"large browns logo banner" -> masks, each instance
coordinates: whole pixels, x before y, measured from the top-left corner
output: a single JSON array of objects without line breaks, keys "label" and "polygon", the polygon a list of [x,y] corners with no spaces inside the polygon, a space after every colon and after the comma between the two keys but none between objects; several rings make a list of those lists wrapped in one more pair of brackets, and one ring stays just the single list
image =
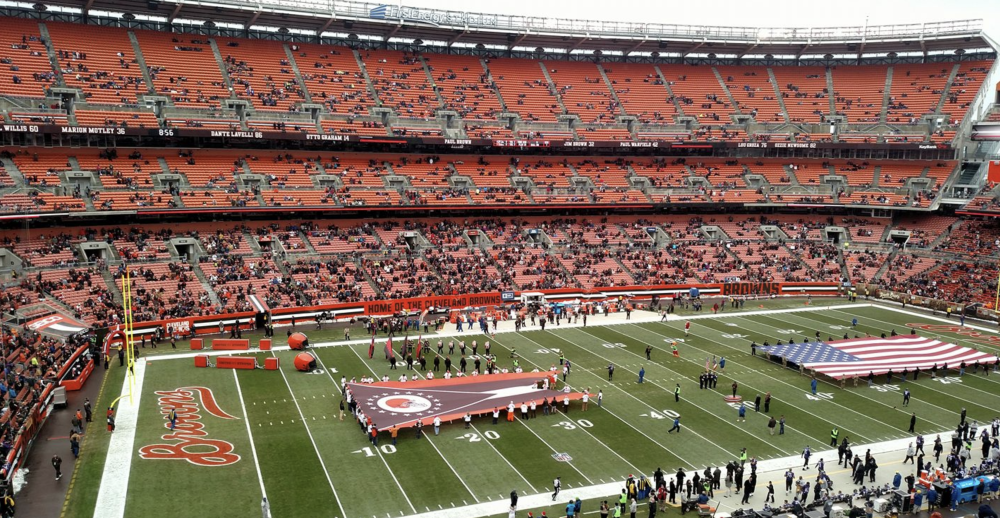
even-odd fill
[{"label": "large browns logo banner", "polygon": [[26,327],[31,330],[42,334],[64,339],[88,329],[86,325],[62,314],[56,313],[39,318],[27,323]]},{"label": "large browns logo banner", "polygon": [[378,428],[384,430],[394,426],[403,427],[415,426],[417,419],[428,425],[438,416],[443,421],[459,419],[467,413],[475,414],[492,413],[495,407],[504,411],[512,401],[518,409],[522,403],[535,402],[540,405],[544,399],[562,402],[565,397],[574,400],[582,398],[582,393],[568,393],[538,388],[540,382],[548,377],[553,387],[555,383],[555,372],[533,372],[489,375],[405,382],[385,382],[370,384],[347,384],[355,401]]},{"label": "large browns logo banner", "polygon": [[[164,425],[168,431],[160,437],[169,443],[147,445],[139,449],[139,456],[144,459],[156,459],[185,460],[198,466],[224,466],[234,464],[240,460],[240,455],[233,453],[234,445],[227,441],[209,438],[201,419],[201,410],[195,395],[197,395],[208,414],[220,419],[227,420],[238,419],[219,408],[211,389],[203,387],[185,387],[170,391],[158,391],[160,411],[166,421]],[[171,430],[170,414],[172,409],[176,413],[175,429]]]}]

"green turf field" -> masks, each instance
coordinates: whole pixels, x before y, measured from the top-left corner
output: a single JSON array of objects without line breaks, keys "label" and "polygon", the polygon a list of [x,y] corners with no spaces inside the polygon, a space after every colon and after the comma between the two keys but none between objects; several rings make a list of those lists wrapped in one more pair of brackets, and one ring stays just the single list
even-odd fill
[{"label": "green turf field", "polygon": [[[917,432],[934,433],[953,428],[961,406],[982,423],[994,417],[1000,407],[1000,375],[929,378],[906,382],[914,400],[904,409],[899,384],[847,387],[821,382],[818,396],[809,394],[809,378],[750,355],[749,341],[813,337],[817,329],[823,338],[908,331],[907,324],[942,324],[928,316],[908,315],[882,308],[833,308],[753,316],[736,311],[693,321],[690,337],[684,338],[684,320],[508,333],[502,333],[492,340],[497,357],[504,362],[515,347],[526,370],[558,364],[558,350],[574,363],[568,382],[576,390],[604,391],[603,408],[592,401],[586,413],[576,401],[570,412],[492,426],[488,417],[476,419],[468,431],[459,423],[445,425],[436,438],[430,426],[420,441],[405,429],[394,447],[384,433],[375,449],[350,417],[338,421],[339,378],[389,372],[379,353],[367,360],[367,344],[315,347],[322,374],[295,372],[290,351],[272,353],[281,359],[281,372],[195,369],[191,359],[149,361],[146,365],[125,516],[152,516],[167,508],[176,516],[259,517],[262,483],[275,517],[391,517],[507,499],[513,488],[523,495],[549,492],[552,478],[562,476],[564,497],[573,496],[573,489],[621,480],[629,474],[719,464],[736,458],[741,447],[760,460],[797,454],[805,444],[825,448],[834,423],[855,444],[906,437],[910,411],[918,414]],[[222,419],[200,412],[208,438],[230,442],[240,461],[224,466],[202,466],[183,460],[143,459],[137,453],[142,446],[163,442],[165,420],[155,393],[191,386],[211,388],[221,409],[237,419]],[[107,433],[89,433],[81,459],[81,472],[69,497],[66,517],[91,516],[108,446]],[[737,411],[722,400],[735,380],[744,399],[752,403],[755,394],[772,393],[771,413],[787,417],[786,434],[769,436],[766,416],[749,409],[745,424],[736,421]],[[728,359],[716,390],[699,390],[696,378],[712,355]],[[956,333],[919,331],[923,335],[992,351],[998,350]],[[118,395],[121,384],[121,369],[113,368],[97,409]],[[307,331],[313,343],[343,338],[343,330]],[[804,307],[801,299],[769,303],[767,308]],[[682,416],[682,434],[666,434],[674,415]],[[669,340],[682,339],[680,359],[671,357]],[[613,381],[609,383],[606,366],[612,361],[617,367]],[[681,383],[681,403],[674,402],[673,388]],[[555,453],[569,454],[570,463],[553,459]],[[639,369],[645,368],[645,384],[636,383]],[[564,508],[565,502],[548,510],[551,517]],[[651,362],[644,357],[646,346],[653,346]],[[846,330],[855,316],[860,321],[856,329]]]}]

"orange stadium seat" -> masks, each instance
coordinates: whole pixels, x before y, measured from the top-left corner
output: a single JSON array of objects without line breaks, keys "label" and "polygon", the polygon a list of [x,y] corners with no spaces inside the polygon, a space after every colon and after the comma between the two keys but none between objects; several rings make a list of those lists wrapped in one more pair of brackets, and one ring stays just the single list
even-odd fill
[{"label": "orange stadium seat", "polygon": [[510,111],[520,114],[523,121],[556,122],[556,116],[563,113],[538,62],[530,60],[500,58],[489,60],[488,66],[502,98]]},{"label": "orange stadium seat", "polygon": [[447,109],[454,110],[464,119],[494,119],[503,109],[479,57],[443,54],[424,54],[423,58],[429,67],[434,84],[443,98]]},{"label": "orange stadium seat", "polygon": [[142,69],[135,55],[131,41],[125,29],[101,26],[48,22],[47,26],[67,86],[80,89],[87,104],[124,105],[138,105],[140,95],[148,94],[148,87],[144,78]]},{"label": "orange stadium seat", "polygon": [[176,106],[203,108],[220,107],[222,99],[230,98],[231,94],[224,82],[221,71],[208,38],[195,35],[136,30],[135,33],[154,84],[156,94],[168,96]]}]

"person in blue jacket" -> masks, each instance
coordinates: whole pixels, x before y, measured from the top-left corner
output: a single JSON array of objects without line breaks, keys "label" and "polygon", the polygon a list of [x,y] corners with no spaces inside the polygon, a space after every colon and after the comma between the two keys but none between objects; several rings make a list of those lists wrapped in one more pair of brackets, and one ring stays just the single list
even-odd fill
[{"label": "person in blue jacket", "polygon": [[812,395],[816,395],[817,391],[817,387],[818,383],[816,378],[814,377],[813,377],[810,384],[811,388]]},{"label": "person in blue jacket", "polygon": [[743,422],[745,422],[745,415],[746,409],[745,404],[744,405],[741,401],[741,404],[738,410],[738,419]]},{"label": "person in blue jacket", "polygon": [[900,486],[902,481],[902,476],[897,470],[892,480],[893,489],[898,490]]}]

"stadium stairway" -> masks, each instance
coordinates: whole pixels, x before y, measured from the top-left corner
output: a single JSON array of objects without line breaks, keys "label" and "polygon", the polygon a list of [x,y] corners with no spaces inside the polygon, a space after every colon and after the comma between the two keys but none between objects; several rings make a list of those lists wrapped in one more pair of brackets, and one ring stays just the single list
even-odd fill
[{"label": "stadium stairway", "polygon": [[47,55],[54,71],[57,75],[59,87],[66,87],[66,85],[57,55],[52,45],[51,38],[47,27],[44,22],[38,22],[39,34],[43,40]]},{"label": "stadium stairway", "polygon": [[791,122],[791,119],[786,107],[783,96],[781,93],[777,80],[771,67],[767,67],[767,70],[770,82],[772,84],[776,98],[786,122]]},{"label": "stadium stairway", "polygon": [[956,62],[953,66],[945,85],[940,99],[935,110],[935,114],[939,114],[941,113],[955,79],[960,69],[960,64]]},{"label": "stadium stairway", "polygon": [[[620,100],[613,85],[601,63],[597,63],[596,66],[602,78],[612,97],[618,106],[618,111],[620,115],[628,115],[625,110],[624,106]],[[633,133],[632,138],[636,137]]]},{"label": "stadium stairway", "polygon": [[874,174],[872,183],[872,187],[875,188],[879,187],[879,182],[881,178],[881,166],[874,166]]},{"label": "stadium stairway", "polygon": [[[200,263],[196,260],[190,261],[191,266],[191,270],[195,275],[214,306],[219,307],[223,307],[223,305],[216,294],[214,289],[212,289],[207,277],[201,267]],[[250,247],[254,247],[252,243]]]},{"label": "stadium stairway", "polygon": [[[733,107],[733,114],[742,114],[739,103],[737,103],[732,93],[716,66],[712,66],[711,69],[727,97],[731,106]],[[734,121],[723,121],[726,125]]]},{"label": "stadium stairway", "polygon": [[133,31],[129,30],[127,33],[130,41],[138,64],[141,68],[143,76],[146,86],[147,92],[152,92],[153,81],[137,38]]},{"label": "stadium stairway", "polygon": [[882,278],[889,269],[894,258],[899,252],[899,248],[894,247],[893,248],[888,255],[884,260],[882,264],[873,276],[872,281],[877,281]]},{"label": "stadium stairway", "polygon": [[828,95],[827,96],[829,103],[829,114],[835,114],[837,113],[835,105],[835,91],[833,82],[832,71],[829,67],[826,67],[825,73],[827,89]]},{"label": "stadium stairway", "polygon": [[890,225],[885,225],[885,227],[883,233],[880,237],[879,242],[881,243],[888,242],[889,238],[889,236],[894,227],[891,223]]},{"label": "stadium stairway", "polygon": [[378,95],[364,62],[359,53],[356,49],[352,49],[351,51],[356,61],[360,71],[364,79],[369,94],[377,106],[382,107],[382,102]]},{"label": "stadium stairway", "polygon": [[686,116],[683,110],[682,105],[676,97],[671,87],[669,82],[658,65],[654,65],[654,68],[665,88],[668,94],[672,100],[674,104],[676,110],[679,116]]},{"label": "stadium stairway", "polygon": [[[215,39],[211,38],[209,41],[212,52],[216,62],[218,64],[221,77],[225,85],[228,89],[230,93],[230,98],[235,98],[235,94],[228,69],[222,56]],[[245,127],[245,122],[241,122],[241,126]]]},{"label": "stadium stairway", "polygon": [[491,86],[490,87],[493,92],[496,96],[501,106],[505,112],[509,112],[509,109],[501,94],[500,90],[496,87],[496,83],[485,59],[481,59],[479,60],[486,74]]},{"label": "stadium stairway", "polygon": [[123,304],[123,296],[118,283],[114,278],[111,272],[107,268],[100,273],[105,282],[116,303]]},{"label": "stadium stairway", "polygon": [[796,175],[792,167],[786,165],[783,168],[790,180],[791,185],[798,187],[803,187]]},{"label": "stadium stairway", "polygon": [[243,238],[247,243],[255,256],[259,255],[263,253],[263,249],[261,248],[257,239],[252,233],[246,230],[242,230]]},{"label": "stadium stairway", "polygon": [[297,232],[297,236],[301,241],[307,251],[308,255],[316,255],[318,254],[316,250],[304,233],[301,230]]},{"label": "stadium stairway", "polygon": [[22,172],[18,168],[13,160],[5,158],[0,158],[0,164],[14,182],[15,186],[21,186],[26,185],[26,182]]},{"label": "stadium stairway", "polygon": [[558,89],[543,61],[539,61],[537,62],[543,73],[543,75],[546,79],[549,91],[550,91],[557,101],[564,115],[569,113]]},{"label": "stadium stairway", "polygon": [[787,243],[779,245],[785,249],[788,254],[788,257],[792,258],[806,271],[815,278],[816,276],[816,272],[802,257],[799,252],[799,247],[796,248],[796,250],[792,250]]},{"label": "stadium stairway", "polygon": [[[311,95],[308,90],[299,67],[293,53],[287,44],[282,45],[289,63],[295,76],[296,80],[301,88],[304,96],[305,102],[309,103],[313,102]],[[317,126],[317,131],[321,131],[320,130]]]},{"label": "stadium stairway", "polygon": [[428,82],[437,98],[440,109],[448,109],[448,106],[444,98],[441,93],[440,87],[437,85],[427,61],[423,58],[422,54],[418,54],[417,59],[419,60]]},{"label": "stadium stairway", "polygon": [[894,67],[892,66],[887,67],[885,84],[883,92],[883,97],[880,115],[880,121],[884,123],[887,119],[888,106],[890,101],[892,80]]}]

